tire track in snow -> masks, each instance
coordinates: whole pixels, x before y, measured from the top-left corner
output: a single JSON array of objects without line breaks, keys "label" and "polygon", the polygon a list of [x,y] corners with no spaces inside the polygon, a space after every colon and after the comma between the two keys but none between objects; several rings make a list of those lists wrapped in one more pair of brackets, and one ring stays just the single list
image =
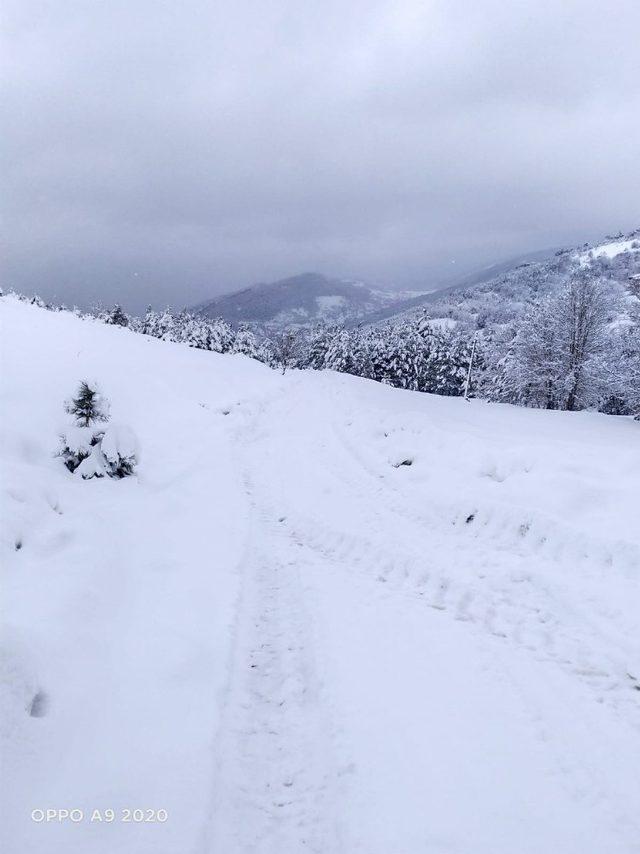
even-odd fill
[{"label": "tire track in snow", "polygon": [[[383,585],[387,595],[419,597],[427,605],[490,636],[531,652],[537,660],[553,662],[559,669],[550,672],[540,698],[532,697],[522,685],[524,703],[532,706],[532,723],[542,741],[553,741],[558,767],[576,791],[594,791],[602,803],[615,804],[615,785],[594,786],[598,765],[578,758],[579,752],[555,743],[554,708],[550,705],[551,687],[562,673],[587,683],[600,702],[605,702],[627,723],[638,725],[638,697],[624,671],[631,647],[598,631],[599,627],[542,578],[532,577],[532,559],[545,561],[544,556],[524,554],[511,544],[490,539],[481,551],[458,528],[442,527],[435,518],[428,520],[412,512],[396,492],[389,503],[384,485],[361,476],[346,448],[335,442],[326,449],[331,458],[314,461],[314,471],[323,473],[312,485],[318,496],[317,511],[312,517],[296,499],[296,477],[306,457],[324,446],[326,434],[314,433],[313,413],[289,425],[288,444],[282,445],[282,426],[298,414],[288,400],[283,410],[276,400],[261,412],[260,434],[248,430],[243,441],[254,441],[245,451],[259,480],[251,486],[261,518],[259,535],[273,546],[274,527],[280,538],[278,567],[255,568],[257,590],[278,575],[288,588],[276,587],[280,613],[290,613],[301,604],[299,575],[295,576],[298,594],[290,588],[291,568],[305,552],[314,554],[340,571],[355,572]],[[250,830],[260,826],[258,837],[244,833],[240,843],[210,849],[232,854],[236,851],[275,852],[317,850],[325,853],[337,851],[339,838],[335,828],[335,763],[311,758],[307,789],[315,795],[287,804],[279,823],[272,803],[263,797],[272,782],[256,773],[255,757],[272,756],[260,743],[275,718],[262,715],[254,755],[237,771],[237,779],[256,778],[239,799],[242,806],[228,826],[244,823]],[[287,724],[286,751],[314,752],[305,739],[326,745],[328,728],[312,715],[303,728],[306,736],[300,739]],[[349,500],[350,515],[342,521],[322,499],[334,489]],[[366,533],[353,534],[351,512],[358,521],[367,519]],[[588,709],[574,710],[585,724],[592,718]],[[304,843],[294,829],[296,820],[305,830]],[[292,541],[298,542],[297,557],[291,557]],[[281,465],[262,465],[270,457]],[[233,688],[238,698],[248,691]],[[594,724],[593,737],[598,738],[598,724]],[[234,779],[227,769],[223,779]],[[238,708],[237,698],[229,708]],[[269,601],[266,589],[262,601]],[[424,542],[423,553],[416,547]]]},{"label": "tire track in snow", "polygon": [[[348,571],[355,570],[401,594],[419,596],[430,608],[452,614],[456,620],[477,625],[489,634],[522,647],[540,658],[556,664],[566,673],[587,683],[595,693],[599,702],[605,702],[621,713],[628,724],[640,729],[640,699],[628,674],[634,657],[628,652],[626,658],[599,634],[596,627],[542,586],[509,573],[490,575],[473,568],[474,558],[458,545],[457,558],[464,569],[458,573],[439,556],[436,544],[429,538],[430,553],[423,556],[404,550],[391,552],[382,543],[333,528],[294,513],[290,519],[293,532],[299,540],[326,560],[338,562]],[[514,555],[509,557],[515,562],[520,558]]]},{"label": "tire track in snow", "polygon": [[[606,702],[630,724],[640,730],[640,691],[636,690],[637,642],[616,631],[615,625],[604,625],[583,602],[578,606],[552,579],[560,573],[552,558],[521,548],[519,543],[487,537],[482,544],[466,536],[468,525],[452,525],[436,516],[417,512],[395,482],[375,476],[332,418],[330,434],[320,414],[330,408],[327,400],[314,401],[320,413],[306,412],[302,423],[294,400],[280,399],[264,415],[262,429],[271,419],[275,428],[289,422],[292,440],[287,445],[286,469],[303,464],[310,453],[330,453],[330,459],[314,461],[314,468],[323,478],[314,484],[319,493],[318,513],[311,517],[300,510],[295,500],[295,483],[284,489],[282,473],[274,470],[271,482],[262,488],[262,502],[271,515],[287,513],[286,524],[298,540],[326,559],[340,561],[349,570],[356,569],[408,595],[417,595],[435,609],[452,613],[459,621],[475,624],[490,634],[518,645],[590,685],[598,702]],[[323,513],[322,495],[328,487],[349,498],[349,518],[342,523],[327,504]],[[278,434],[272,430],[273,447],[262,446],[262,455],[277,458]],[[415,546],[425,544],[422,553]],[[352,524],[361,531],[353,534]]]},{"label": "tire track in snow", "polygon": [[243,588],[237,616],[236,639],[229,690],[218,738],[216,775],[212,813],[204,849],[209,854],[295,854],[306,851],[322,854],[338,854],[341,849],[336,803],[340,785],[333,757],[332,733],[322,700],[322,693],[314,662],[311,622],[300,577],[301,550],[277,522],[266,517],[252,496],[253,486],[247,479],[245,484],[252,508],[253,521],[250,539],[257,551],[247,556],[243,570]]}]

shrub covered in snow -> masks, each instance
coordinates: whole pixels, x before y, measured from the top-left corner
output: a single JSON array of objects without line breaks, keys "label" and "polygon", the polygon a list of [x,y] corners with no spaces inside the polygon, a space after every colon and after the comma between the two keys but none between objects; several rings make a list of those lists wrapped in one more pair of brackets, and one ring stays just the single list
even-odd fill
[{"label": "shrub covered in snow", "polygon": [[107,475],[113,478],[121,478],[132,475],[139,457],[138,443],[135,434],[129,427],[122,425],[110,425],[105,431],[100,443],[100,449],[102,453]]},{"label": "shrub covered in snow", "polygon": [[106,427],[100,426],[109,420],[109,403],[95,387],[83,380],[75,397],[65,404],[66,411],[74,417],[76,423],[61,436],[61,444],[58,454],[63,460],[70,472],[79,474],[84,479],[98,478],[106,476],[117,479],[133,474],[139,456],[137,440],[132,430],[124,426],[110,425]]}]

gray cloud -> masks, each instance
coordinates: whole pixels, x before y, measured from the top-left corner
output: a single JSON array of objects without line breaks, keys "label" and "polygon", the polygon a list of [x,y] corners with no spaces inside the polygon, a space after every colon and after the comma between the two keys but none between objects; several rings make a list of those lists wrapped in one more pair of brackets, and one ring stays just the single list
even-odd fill
[{"label": "gray cloud", "polygon": [[403,286],[429,286],[444,276],[526,250],[573,242],[640,224],[640,7],[636,0],[552,0],[475,0],[375,0],[323,3],[178,0],[7,0],[4,5],[4,146],[5,281],[16,288],[85,304],[101,297],[139,310],[146,302],[188,304],[224,290],[309,269]]}]

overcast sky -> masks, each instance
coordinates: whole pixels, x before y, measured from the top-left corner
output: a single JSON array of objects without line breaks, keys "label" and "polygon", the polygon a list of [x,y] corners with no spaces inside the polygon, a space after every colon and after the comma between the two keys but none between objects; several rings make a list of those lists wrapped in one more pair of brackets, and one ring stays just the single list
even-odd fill
[{"label": "overcast sky", "polygon": [[305,271],[360,278],[389,286],[425,288],[447,276],[525,251],[578,242],[640,225],[640,0],[383,0],[223,0],[4,0],[3,32],[5,284],[83,305],[99,298],[138,310],[148,302],[181,306],[235,288]]}]

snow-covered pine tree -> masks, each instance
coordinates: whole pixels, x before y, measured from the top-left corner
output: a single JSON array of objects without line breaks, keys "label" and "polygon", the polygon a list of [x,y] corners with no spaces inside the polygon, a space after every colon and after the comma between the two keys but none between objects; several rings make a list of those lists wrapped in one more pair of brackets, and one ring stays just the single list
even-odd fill
[{"label": "snow-covered pine tree", "polygon": [[191,318],[185,307],[177,314],[173,315],[173,322],[171,340],[178,343],[186,343],[192,346],[190,339],[189,341],[190,335]]},{"label": "snow-covered pine tree", "polygon": [[415,324],[410,322],[404,322],[392,327],[392,333],[386,338],[387,350],[385,358],[386,366],[386,372],[385,382],[398,388],[414,390],[420,390],[420,379],[422,372],[422,364],[424,357],[422,338],[417,333]]},{"label": "snow-covered pine tree", "polygon": [[419,349],[420,357],[416,364],[416,389],[423,392],[434,393],[447,393],[444,389],[448,354],[441,331],[425,310],[416,323],[413,334],[415,338],[415,347]]},{"label": "snow-covered pine tree", "polygon": [[148,305],[143,319],[142,319],[139,331],[143,334],[150,335],[154,337],[160,337],[157,335],[158,319],[158,315],[153,309],[151,305]]},{"label": "snow-covered pine tree", "polygon": [[157,322],[155,325],[154,336],[166,341],[175,341],[176,329],[175,318],[170,308],[168,306],[157,318]]},{"label": "snow-covered pine tree", "polygon": [[342,329],[333,337],[325,358],[325,368],[331,370],[358,375],[358,364],[356,355],[354,350],[352,337],[348,330]]},{"label": "snow-covered pine tree", "polygon": [[233,330],[229,324],[220,317],[212,321],[208,321],[210,332],[210,349],[215,352],[224,353],[230,352],[232,348],[235,336]]},{"label": "snow-covered pine tree", "polygon": [[79,474],[84,479],[107,477],[119,479],[132,474],[138,459],[138,444],[134,434],[128,427],[111,425],[105,427],[101,426],[109,419],[109,404],[94,386],[83,380],[75,397],[65,404],[66,411],[74,417],[75,424],[62,435],[58,454],[63,460],[70,472]]},{"label": "snow-covered pine tree", "polygon": [[75,418],[76,426],[83,427],[88,427],[99,422],[104,422],[108,420],[109,405],[107,400],[102,396],[96,386],[92,386],[86,381],[82,381],[75,396],[65,403],[65,410]]},{"label": "snow-covered pine tree", "polygon": [[246,324],[241,324],[236,332],[234,341],[231,348],[231,353],[248,356],[255,359],[258,359],[258,346],[255,335]]},{"label": "snow-covered pine tree", "polygon": [[367,347],[371,369],[371,378],[385,384],[392,384],[392,353],[393,349],[391,342],[393,335],[393,328],[388,324],[382,327],[372,327],[363,332],[363,346]]},{"label": "snow-covered pine tree", "polygon": [[111,310],[104,313],[101,318],[106,324],[127,327],[129,326],[129,319],[119,304],[115,304]]},{"label": "snow-covered pine tree", "polygon": [[97,388],[86,381],[82,381],[74,398],[65,403],[65,411],[73,416],[75,425],[60,436],[59,454],[69,471],[74,472],[91,458],[92,462],[85,465],[86,472],[80,472],[85,476],[103,476],[102,467],[99,455],[96,450],[103,435],[103,430],[99,425],[107,421],[109,417],[109,403],[99,392]]},{"label": "snow-covered pine tree", "polygon": [[304,367],[316,370],[323,370],[326,366],[327,354],[329,351],[333,341],[340,331],[339,327],[328,325],[323,322],[313,327],[307,336],[306,345],[304,349]]},{"label": "snow-covered pine tree", "polygon": [[[434,391],[439,394],[450,396],[460,396],[464,394],[473,349],[473,339],[462,332],[455,330],[442,330],[437,339],[437,347],[435,353],[435,360],[437,364],[437,384]],[[475,378],[472,370],[470,377],[470,393],[472,396],[475,385]],[[475,367],[478,368],[480,354],[476,346],[474,354]]]},{"label": "snow-covered pine tree", "polygon": [[187,343],[194,348],[205,350],[211,350],[213,337],[210,322],[205,318],[195,315],[189,315],[189,321]]}]

